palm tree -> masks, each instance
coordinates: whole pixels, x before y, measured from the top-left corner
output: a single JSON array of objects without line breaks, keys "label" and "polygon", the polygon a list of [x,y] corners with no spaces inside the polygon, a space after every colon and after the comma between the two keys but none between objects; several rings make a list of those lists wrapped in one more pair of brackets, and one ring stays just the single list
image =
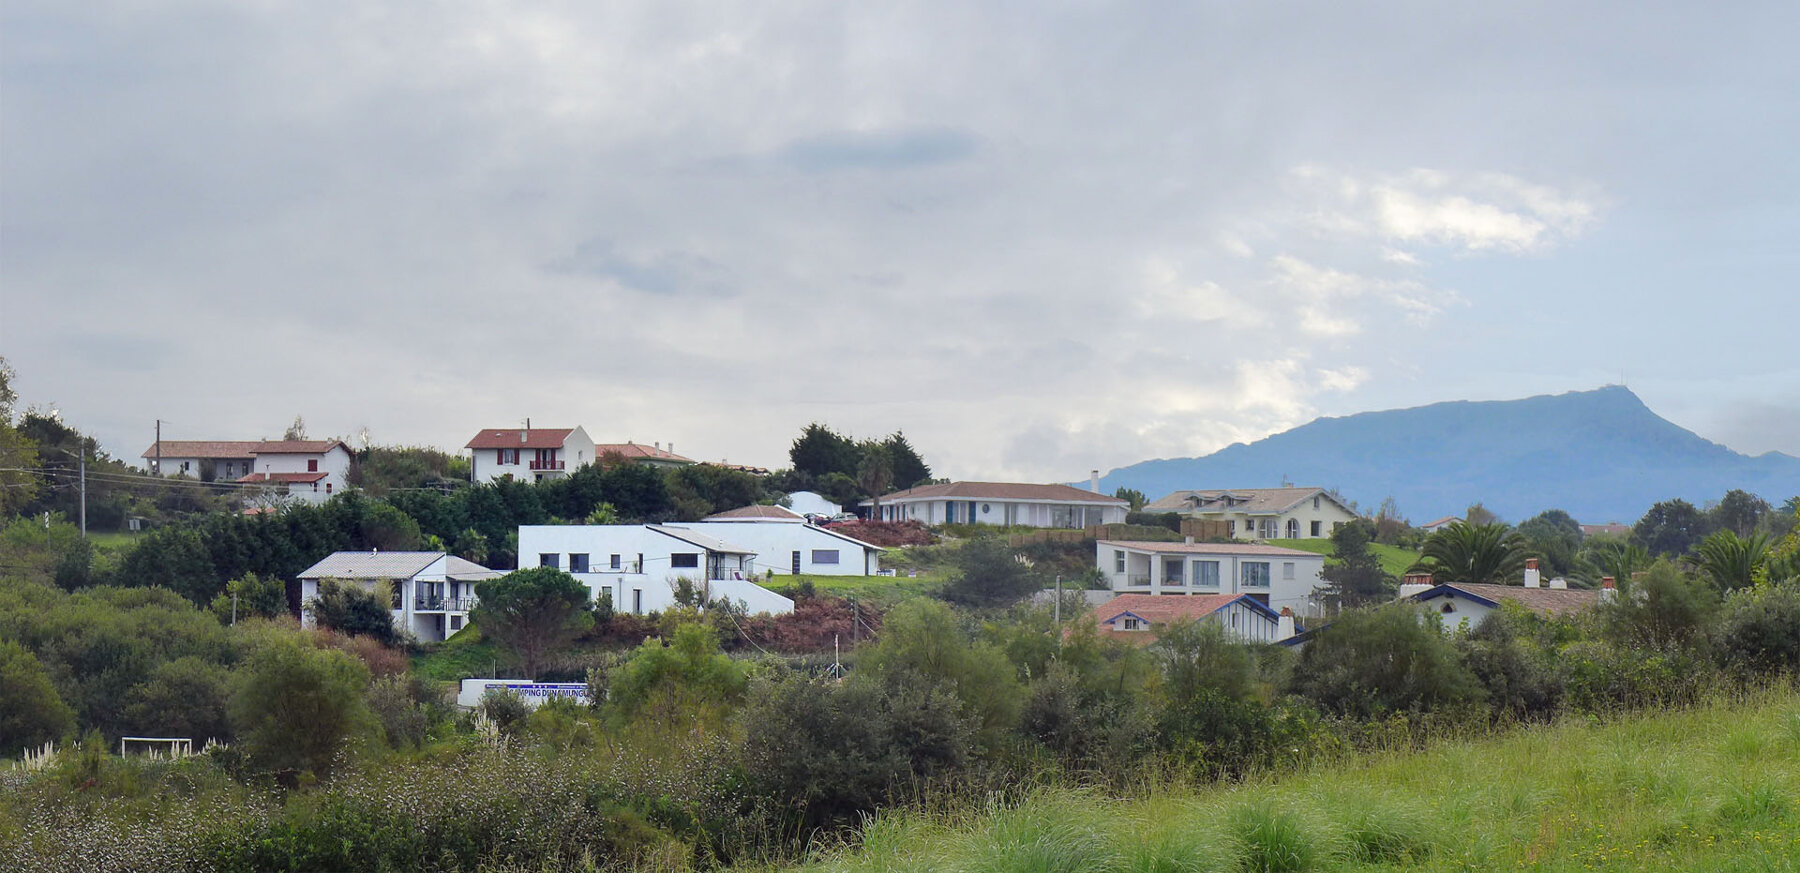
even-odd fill
[{"label": "palm tree", "polygon": [[1417,566],[1430,572],[1434,583],[1484,583],[1507,584],[1520,573],[1527,557],[1522,538],[1505,524],[1472,525],[1457,522],[1430,535],[1424,545],[1422,557]]},{"label": "palm tree", "polygon": [[1723,591],[1751,586],[1756,570],[1768,557],[1768,537],[1764,534],[1754,534],[1746,539],[1731,531],[1725,530],[1709,535],[1695,549],[1700,561],[1700,567]]}]

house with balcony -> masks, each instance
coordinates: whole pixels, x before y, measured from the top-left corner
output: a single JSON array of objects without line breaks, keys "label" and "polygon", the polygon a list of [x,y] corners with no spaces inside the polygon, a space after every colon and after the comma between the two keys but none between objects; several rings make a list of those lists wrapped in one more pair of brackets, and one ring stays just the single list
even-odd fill
[{"label": "house with balcony", "polygon": [[471,481],[485,485],[507,475],[523,481],[539,481],[564,477],[583,466],[593,463],[597,457],[595,445],[582,427],[564,428],[533,428],[528,424],[523,429],[489,429],[481,431],[464,446],[471,452]]},{"label": "house with balcony", "polygon": [[[1063,484],[959,482],[918,486],[882,496],[879,501],[879,521],[916,520],[928,525],[949,524],[976,524],[1073,529],[1124,522],[1129,505],[1125,500]],[[876,500],[861,501],[866,514],[875,510]]]},{"label": "house with balcony", "polygon": [[1325,489],[1316,487],[1282,487],[1284,488],[1176,491],[1146,505],[1144,511],[1160,513],[1174,512],[1188,517],[1226,523],[1227,537],[1250,540],[1328,538],[1337,525],[1357,518],[1356,514]]},{"label": "house with balcony", "polygon": [[243,486],[251,504],[269,507],[296,500],[316,504],[345,489],[353,457],[350,448],[338,440],[181,441],[165,440],[155,443],[142,454],[149,472],[157,475],[192,478],[205,482],[233,482]]},{"label": "house with balcony", "polygon": [[396,628],[422,641],[440,641],[463,629],[476,602],[475,584],[504,574],[442,552],[369,550],[334,552],[300,573],[303,626],[313,626],[314,620],[309,603],[318,596],[320,585],[326,578],[385,592],[389,598]]},{"label": "house with balcony", "polygon": [[1127,593],[1105,602],[1095,613],[1100,636],[1142,646],[1154,643],[1169,625],[1187,622],[1215,623],[1236,641],[1251,643],[1276,643],[1294,635],[1294,620],[1291,614],[1277,613],[1249,594],[1214,594],[1174,597]]},{"label": "house with balcony", "polygon": [[1096,564],[1111,590],[1119,594],[1174,595],[1247,595],[1279,614],[1284,607],[1296,615],[1318,615],[1319,609],[1314,594],[1323,584],[1324,556],[1315,553],[1261,544],[1121,541],[1101,540],[1096,543]]},{"label": "house with balcony", "polygon": [[555,567],[566,571],[587,586],[592,597],[608,596],[616,610],[640,615],[676,606],[676,595],[684,583],[709,601],[727,600],[752,613],[784,614],[793,610],[793,601],[751,581],[758,572],[755,550],[700,531],[672,525],[529,525],[518,528],[518,567]]}]

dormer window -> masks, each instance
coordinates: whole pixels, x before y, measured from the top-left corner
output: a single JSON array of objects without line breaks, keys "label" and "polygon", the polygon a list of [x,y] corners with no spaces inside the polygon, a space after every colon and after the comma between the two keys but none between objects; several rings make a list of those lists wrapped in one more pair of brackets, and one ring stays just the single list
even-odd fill
[{"label": "dormer window", "polygon": [[1142,621],[1137,618],[1128,617],[1122,620],[1122,629],[1128,631],[1136,631],[1143,630]]}]

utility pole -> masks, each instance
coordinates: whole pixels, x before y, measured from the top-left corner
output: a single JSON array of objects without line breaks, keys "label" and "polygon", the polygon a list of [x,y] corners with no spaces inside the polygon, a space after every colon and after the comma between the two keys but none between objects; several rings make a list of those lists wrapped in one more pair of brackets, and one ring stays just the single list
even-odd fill
[{"label": "utility pole", "polygon": [[85,444],[78,447],[78,453],[80,476],[80,526],[81,536],[86,540],[87,534],[87,494],[85,472]]},{"label": "utility pole", "polygon": [[1060,586],[1061,578],[1058,574],[1055,578],[1055,594],[1053,602],[1053,610],[1054,622],[1057,626],[1060,633],[1060,625],[1061,621],[1060,616],[1061,608]]},{"label": "utility pole", "polygon": [[155,425],[156,438],[155,439],[155,471],[158,476],[164,475],[160,463],[162,458],[160,432],[160,419],[157,419]]}]

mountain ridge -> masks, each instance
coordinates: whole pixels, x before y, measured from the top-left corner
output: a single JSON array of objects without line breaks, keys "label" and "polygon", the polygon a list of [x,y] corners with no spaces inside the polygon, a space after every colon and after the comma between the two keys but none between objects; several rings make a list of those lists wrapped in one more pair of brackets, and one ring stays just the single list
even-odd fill
[{"label": "mountain ridge", "polygon": [[1455,400],[1415,407],[1324,417],[1250,443],[1235,443],[1203,457],[1152,459],[1109,471],[1100,481],[1106,494],[1127,486],[1153,499],[1182,488],[1273,487],[1284,481],[1332,488],[1369,509],[1393,496],[1403,514],[1420,521],[1461,514],[1476,501],[1514,523],[1549,508],[1561,508],[1583,522],[1634,521],[1654,502],[1679,497],[1698,504],[1717,499],[1730,488],[1744,488],[1776,504],[1800,492],[1800,459],[1775,450],[1755,456],[1742,454],[1660,417],[1625,386],[1609,385],[1596,389],[1494,401]]}]

